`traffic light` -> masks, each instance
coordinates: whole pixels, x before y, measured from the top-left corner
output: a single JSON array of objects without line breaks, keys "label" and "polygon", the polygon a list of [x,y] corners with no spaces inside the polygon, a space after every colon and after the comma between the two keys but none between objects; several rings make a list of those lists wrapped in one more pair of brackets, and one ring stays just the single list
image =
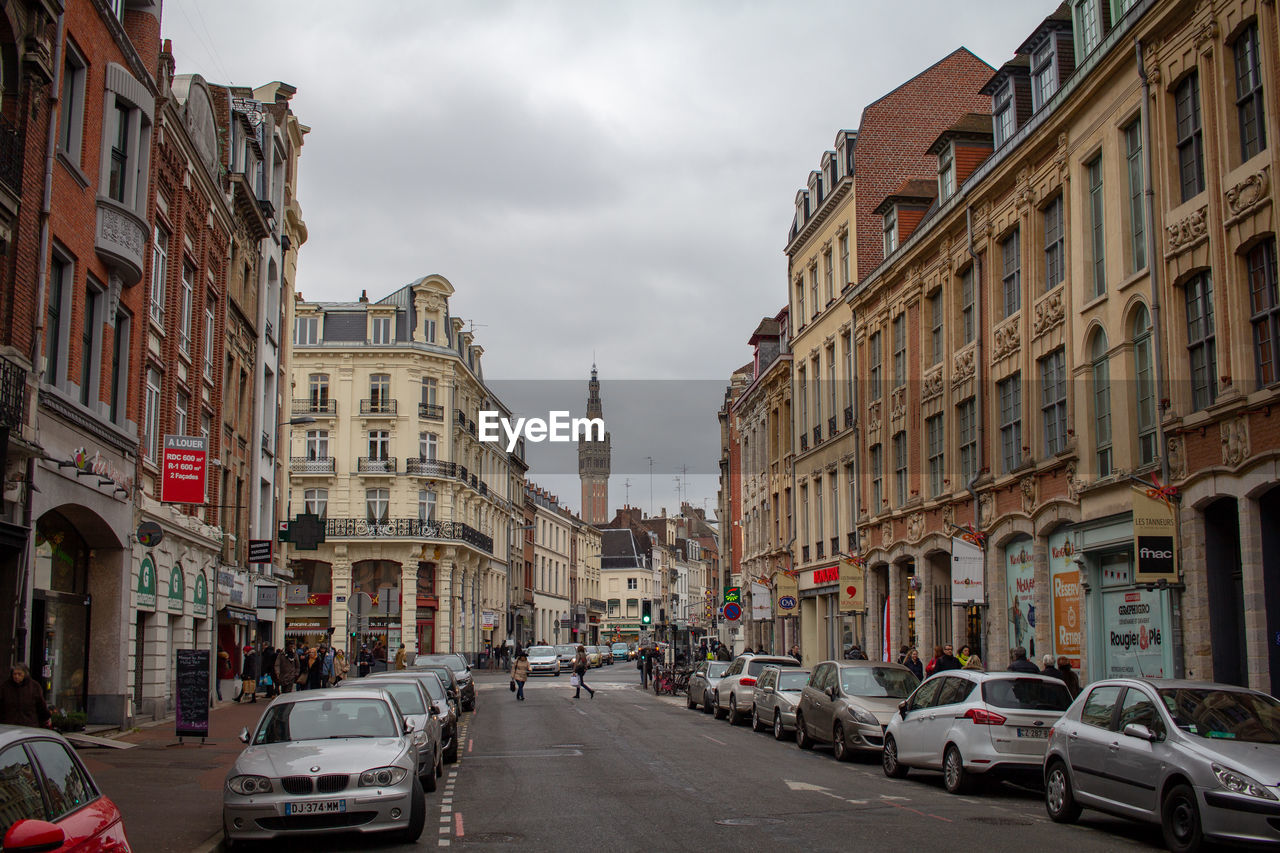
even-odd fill
[{"label": "traffic light", "polygon": [[652,623],[652,604],[650,600],[643,600],[642,604],[641,623],[647,625]]}]

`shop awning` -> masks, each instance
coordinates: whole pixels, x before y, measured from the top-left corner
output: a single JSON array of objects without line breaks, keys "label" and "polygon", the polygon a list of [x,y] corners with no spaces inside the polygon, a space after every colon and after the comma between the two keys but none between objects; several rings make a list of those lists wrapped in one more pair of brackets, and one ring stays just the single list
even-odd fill
[{"label": "shop awning", "polygon": [[247,623],[257,623],[257,618],[256,611],[242,608],[231,605],[226,605],[220,610],[229,620]]}]

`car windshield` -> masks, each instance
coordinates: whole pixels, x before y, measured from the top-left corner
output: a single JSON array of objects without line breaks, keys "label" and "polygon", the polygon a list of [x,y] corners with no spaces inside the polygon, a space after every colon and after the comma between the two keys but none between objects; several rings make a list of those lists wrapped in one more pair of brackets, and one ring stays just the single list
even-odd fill
[{"label": "car windshield", "polygon": [[783,658],[781,659],[753,659],[748,662],[746,670],[747,674],[755,676],[760,675],[764,668],[768,666],[789,667],[799,667],[800,663],[792,659]]},{"label": "car windshield", "polygon": [[572,656],[576,655],[576,647],[571,644],[561,644],[555,646],[556,653],[561,656]]},{"label": "car windshield", "polygon": [[391,682],[380,679],[364,686],[375,686],[385,690],[392,695],[404,715],[418,715],[427,713],[420,694],[415,684],[411,682]]},{"label": "car windshield", "polygon": [[554,655],[555,651],[552,647],[546,646],[534,646],[527,650],[527,657],[545,657]]},{"label": "car windshield", "polygon": [[1204,688],[1161,688],[1158,693],[1177,726],[1184,731],[1208,739],[1223,739],[1254,743],[1280,743],[1280,702],[1270,696],[1245,691]]},{"label": "car windshield", "polygon": [[1056,681],[1046,681],[1035,678],[1000,678],[985,681],[982,686],[983,701],[989,705],[1006,709],[1048,711],[1065,711],[1071,703],[1072,698],[1064,683]]},{"label": "car windshield", "polygon": [[395,737],[399,734],[391,706],[386,701],[372,698],[327,698],[322,700],[308,700],[276,704],[269,708],[264,716],[253,741],[255,745],[297,741],[342,738],[381,737]]},{"label": "car windshield", "polygon": [[446,700],[446,691],[440,678],[437,676],[433,677],[418,679],[429,696],[433,701]]},{"label": "car windshield", "polygon": [[801,691],[808,681],[809,675],[809,671],[781,671],[779,677],[778,685],[776,689],[780,691]]},{"label": "car windshield", "polygon": [[611,646],[611,651],[615,653],[625,653],[629,650],[625,643],[616,643]]},{"label": "car windshield", "polygon": [[443,666],[422,667],[422,671],[436,674],[446,689],[452,689],[456,683],[456,678],[450,668]]},{"label": "car windshield", "polygon": [[465,661],[460,655],[452,654],[445,655],[420,655],[415,658],[415,665],[420,666],[434,664],[447,666],[455,672],[463,673],[467,670],[467,665]]},{"label": "car windshield", "polygon": [[847,667],[841,669],[841,689],[848,695],[872,698],[906,698],[919,684],[918,679],[908,670],[889,667],[874,666],[872,667]]},{"label": "car windshield", "polygon": [[707,674],[708,678],[716,678],[723,677],[730,665],[728,662],[713,661],[708,663]]}]

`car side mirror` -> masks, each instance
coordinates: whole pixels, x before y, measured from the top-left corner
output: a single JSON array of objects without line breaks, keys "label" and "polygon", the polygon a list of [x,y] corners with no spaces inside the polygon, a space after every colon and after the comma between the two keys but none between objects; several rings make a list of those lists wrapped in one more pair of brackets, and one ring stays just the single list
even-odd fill
[{"label": "car side mirror", "polygon": [[1137,723],[1129,723],[1123,727],[1123,734],[1126,736],[1144,740],[1149,742],[1153,742],[1158,739],[1155,734],[1146,725]]},{"label": "car side mirror", "polygon": [[415,730],[415,726],[413,722],[406,719],[405,722],[405,730],[406,734],[413,733]]},{"label": "car side mirror", "polygon": [[907,712],[908,707],[908,703],[905,699],[899,703],[897,707],[901,717],[904,718]]},{"label": "car side mirror", "polygon": [[59,850],[65,843],[66,837],[64,831],[56,825],[42,820],[29,819],[17,821],[4,836],[2,846],[3,851],[25,851],[30,852]]},{"label": "car side mirror", "polygon": [[[250,735],[249,731],[246,727],[242,727],[238,737],[241,743],[248,744],[250,739]],[[7,850],[8,848],[6,844],[5,849]]]},{"label": "car side mirror", "polygon": [[839,697],[839,691],[837,687],[832,686],[827,689],[826,693],[833,700]]}]

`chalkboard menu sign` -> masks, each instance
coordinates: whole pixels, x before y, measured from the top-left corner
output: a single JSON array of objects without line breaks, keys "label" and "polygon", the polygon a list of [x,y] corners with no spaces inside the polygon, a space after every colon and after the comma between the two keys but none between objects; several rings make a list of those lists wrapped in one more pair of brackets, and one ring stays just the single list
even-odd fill
[{"label": "chalkboard menu sign", "polygon": [[175,724],[177,736],[208,737],[209,731],[210,650],[179,649],[176,653],[176,681],[177,687]]}]

